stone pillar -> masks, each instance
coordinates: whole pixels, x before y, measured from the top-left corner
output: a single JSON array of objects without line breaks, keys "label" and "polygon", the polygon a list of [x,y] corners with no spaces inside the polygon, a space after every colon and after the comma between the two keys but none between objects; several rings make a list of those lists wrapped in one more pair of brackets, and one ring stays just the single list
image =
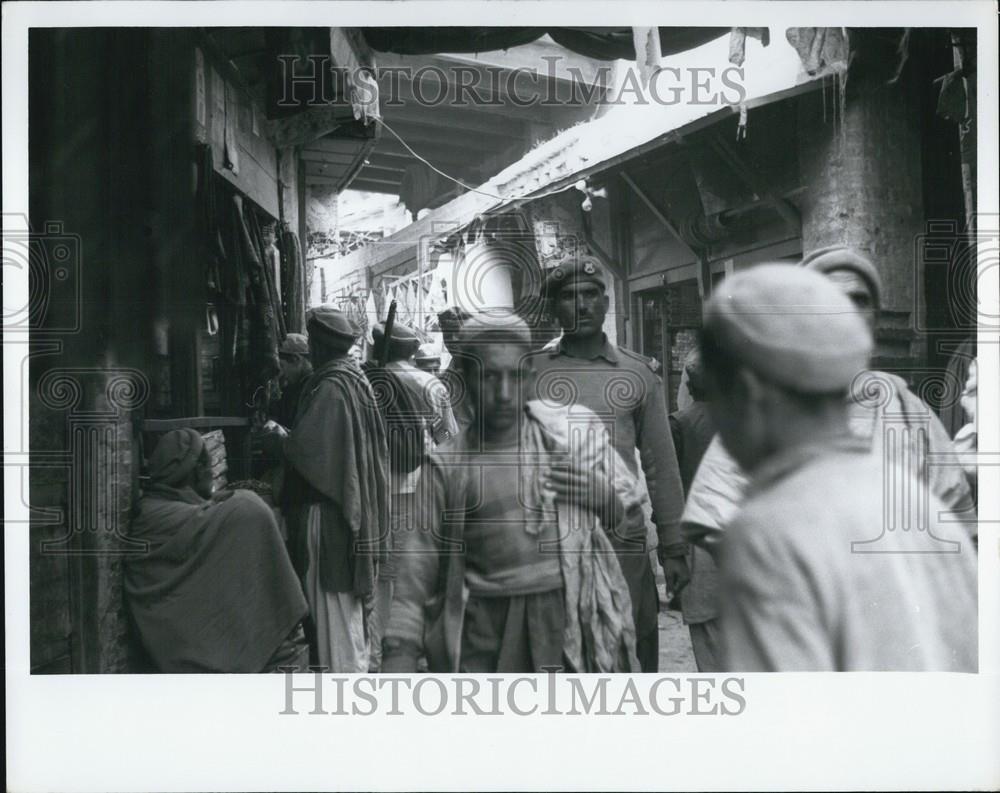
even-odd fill
[{"label": "stone pillar", "polygon": [[836,77],[835,90],[807,97],[801,102],[798,129],[800,164],[805,191],[801,200],[803,252],[834,244],[850,245],[867,253],[878,268],[883,281],[882,310],[879,321],[877,358],[893,369],[892,360],[905,367],[925,356],[915,332],[925,312],[920,300],[923,290],[916,288],[922,275],[915,252],[917,236],[924,231],[920,110],[913,84],[904,79],[889,83],[899,56],[896,51],[897,39],[882,31],[878,35],[862,34],[852,29],[852,50],[857,57],[846,77]]},{"label": "stone pillar", "polygon": [[[68,602],[45,590],[46,580],[32,581],[33,593],[45,598],[50,611],[34,611],[42,630],[51,631],[49,620],[70,628],[70,668],[61,671],[96,673],[133,671],[139,638],[132,635],[123,594],[124,563],[129,556],[143,552],[143,545],[126,537],[135,498],[138,457],[132,421],[149,396],[151,386],[143,371],[113,365],[105,361],[95,367],[53,367],[40,377],[32,407],[33,450],[45,454],[51,470],[40,477],[32,477],[32,507],[36,510],[32,527],[32,571],[59,584],[58,575],[68,575]],[[32,667],[44,667],[50,659],[49,643],[32,642]],[[35,447],[36,440],[45,446],[40,450]]]},{"label": "stone pillar", "polygon": [[[306,238],[302,243],[304,253],[305,281],[307,288],[307,306],[322,300],[321,279],[315,272],[314,263],[319,254],[328,245],[323,240],[332,241],[338,229],[338,192],[332,184],[309,184],[305,191],[305,204]],[[315,247],[310,244],[309,239],[317,239],[317,243]]]}]

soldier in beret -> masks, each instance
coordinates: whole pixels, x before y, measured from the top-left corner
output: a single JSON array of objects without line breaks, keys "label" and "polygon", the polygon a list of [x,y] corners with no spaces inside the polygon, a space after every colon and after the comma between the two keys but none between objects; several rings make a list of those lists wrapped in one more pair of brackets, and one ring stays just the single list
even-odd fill
[{"label": "soldier in beret", "polygon": [[301,529],[289,540],[298,544],[297,560],[315,629],[315,661],[333,672],[356,673],[368,672],[368,651],[365,632],[365,613],[373,603],[378,564],[388,527],[388,452],[384,426],[371,387],[359,364],[348,354],[361,331],[345,312],[325,305],[312,310],[306,323],[314,372],[303,387],[296,420],[283,448],[288,467],[284,497],[299,513],[296,523]]},{"label": "soldier in beret", "polygon": [[[865,320],[837,285],[818,273],[789,265],[762,265],[725,279],[705,307],[701,347],[708,383],[710,411],[727,451],[751,478],[746,498],[727,527],[722,564],[722,623],[724,667],[732,671],[975,671],[977,665],[975,553],[967,533],[947,513],[944,504],[911,474],[870,453],[871,442],[852,433],[848,394],[859,373],[864,373],[874,342]],[[902,496],[890,503],[890,530],[886,530],[886,482],[891,481]],[[907,523],[913,515],[926,515],[926,532]]]},{"label": "soldier in beret", "polygon": [[[654,361],[612,344],[602,329],[609,306],[604,269],[596,262],[585,258],[569,266],[559,265],[546,276],[544,292],[564,334],[534,355],[537,397],[544,402],[584,406],[601,417],[611,436],[614,448],[634,473],[638,472],[635,449],[639,450],[656,528],[658,557],[664,570],[668,591],[679,593],[689,579],[685,544],[678,529],[684,498],[668,420],[663,386]],[[649,560],[647,536],[619,539],[615,546],[625,577],[629,584],[637,636],[637,652],[643,672],[658,671],[658,600],[654,572]]]}]

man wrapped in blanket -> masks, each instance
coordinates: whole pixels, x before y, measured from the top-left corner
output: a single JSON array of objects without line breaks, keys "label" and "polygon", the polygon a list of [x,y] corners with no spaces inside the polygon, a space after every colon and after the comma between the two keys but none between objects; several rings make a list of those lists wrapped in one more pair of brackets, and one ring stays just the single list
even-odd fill
[{"label": "man wrapped in blanket", "polygon": [[620,547],[633,541],[637,553],[645,553],[645,527],[641,492],[634,477],[610,445],[604,425],[590,410],[525,400],[532,386],[531,337],[526,323],[512,316],[470,318],[461,329],[464,375],[474,410],[473,422],[458,435],[429,454],[418,487],[415,524],[397,542],[400,549],[397,588],[383,644],[383,673],[416,671],[419,656],[425,655],[431,672],[638,671],[630,596],[610,536]]}]

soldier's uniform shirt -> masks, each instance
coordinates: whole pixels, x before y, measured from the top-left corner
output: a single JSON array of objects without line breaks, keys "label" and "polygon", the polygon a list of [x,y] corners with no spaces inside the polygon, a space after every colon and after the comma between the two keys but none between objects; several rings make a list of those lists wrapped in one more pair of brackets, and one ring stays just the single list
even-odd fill
[{"label": "soldier's uniform shirt", "polygon": [[638,447],[650,497],[659,545],[683,555],[685,545],[680,533],[679,524],[684,504],[684,497],[664,399],[662,380],[655,372],[656,363],[631,351],[616,346],[605,337],[604,347],[594,359],[574,358],[564,351],[561,340],[555,340],[533,355],[536,397],[549,403],[582,405],[597,414],[607,426],[615,449],[633,473],[637,473],[635,451]]},{"label": "soldier's uniform shirt", "polygon": [[[685,503],[667,415],[661,379],[653,370],[653,362],[633,352],[619,348],[605,339],[604,347],[594,359],[575,358],[565,353],[559,339],[533,354],[536,396],[543,402],[582,406],[597,414],[608,429],[613,446],[632,473],[638,473],[635,451],[638,447],[652,507],[658,542],[670,554],[684,555],[685,549],[678,524]],[[637,641],[637,655],[643,672],[656,672],[658,664],[658,597],[653,569],[648,556],[649,542],[646,536],[625,538],[611,537],[624,576],[629,586]]]}]

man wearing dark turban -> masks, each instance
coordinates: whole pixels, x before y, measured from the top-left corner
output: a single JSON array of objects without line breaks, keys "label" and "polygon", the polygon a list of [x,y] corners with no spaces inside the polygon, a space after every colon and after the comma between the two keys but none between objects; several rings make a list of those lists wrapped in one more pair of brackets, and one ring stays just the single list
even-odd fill
[{"label": "man wearing dark turban", "polygon": [[387,450],[386,433],[373,390],[359,364],[348,354],[361,330],[342,310],[320,305],[309,314],[307,327],[314,372],[304,385],[294,425],[284,444],[286,467],[285,503],[295,509],[293,540],[296,548],[294,555],[304,586],[315,630],[315,661],[335,673],[368,672],[366,621],[374,601],[378,565],[383,560],[389,528]]},{"label": "man wearing dark turban", "polygon": [[130,529],[130,538],[147,543],[146,552],[128,560],[125,571],[126,600],[144,647],[160,672],[262,672],[287,667],[303,668],[308,661],[301,623],[307,606],[270,509],[255,493],[241,489],[213,499],[210,462],[202,436],[192,428],[170,431],[161,438],[148,462],[149,483],[143,493],[139,512]]}]

